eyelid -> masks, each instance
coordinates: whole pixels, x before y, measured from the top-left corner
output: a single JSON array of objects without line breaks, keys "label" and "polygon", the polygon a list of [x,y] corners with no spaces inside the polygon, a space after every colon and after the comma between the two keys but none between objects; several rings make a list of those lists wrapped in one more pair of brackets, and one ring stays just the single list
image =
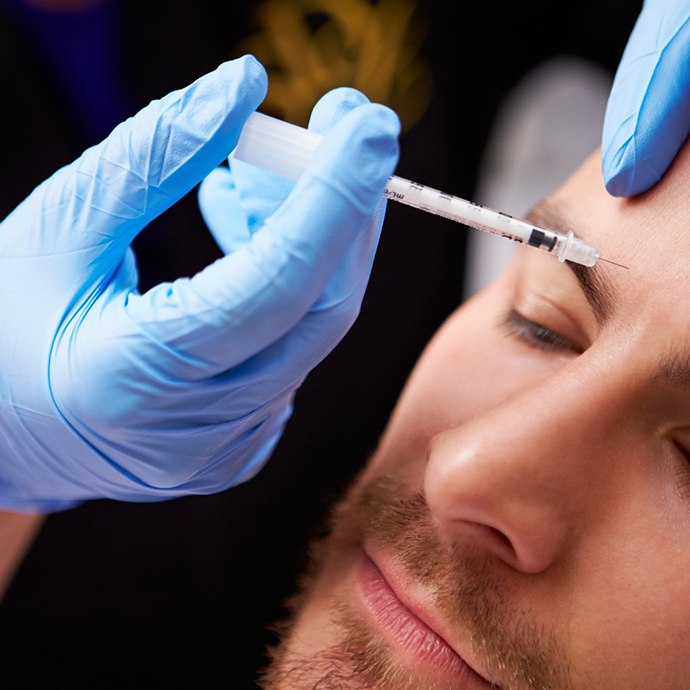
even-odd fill
[{"label": "eyelid", "polygon": [[690,450],[688,449],[687,444],[681,441],[676,438],[672,440],[674,447],[684,456],[687,461],[690,461]]},{"label": "eyelid", "polygon": [[515,287],[510,304],[523,318],[553,331],[572,344],[572,349],[582,352],[588,348],[596,334],[589,329],[590,324],[583,322],[583,315],[577,299],[569,288],[556,282],[544,284],[536,279],[534,274],[519,281]]},{"label": "eyelid", "polygon": [[678,470],[678,484],[682,497],[687,501],[690,497],[690,451],[687,444],[675,438],[670,441],[676,454],[680,456],[681,466]]},{"label": "eyelid", "polygon": [[508,335],[521,341],[530,346],[546,352],[581,355],[584,349],[572,340],[545,325],[524,316],[515,308],[511,306],[503,316],[501,323]]},{"label": "eyelid", "polygon": [[520,269],[516,277],[512,302],[523,315],[527,315],[538,323],[549,324],[558,332],[571,340],[584,350],[593,342],[599,331],[594,314],[574,273],[570,268],[564,268],[559,262],[549,261],[552,257],[542,257],[540,252],[525,252]]}]

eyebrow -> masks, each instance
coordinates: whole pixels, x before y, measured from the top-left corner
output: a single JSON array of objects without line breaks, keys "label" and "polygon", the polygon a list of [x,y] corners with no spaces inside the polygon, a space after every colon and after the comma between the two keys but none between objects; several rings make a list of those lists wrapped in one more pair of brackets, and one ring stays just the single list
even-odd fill
[{"label": "eyebrow", "polygon": [[[594,313],[597,324],[601,326],[610,319],[616,305],[615,292],[606,276],[597,266],[589,267],[567,261],[564,262],[573,273]],[[662,384],[686,390],[690,389],[690,345],[674,349],[659,358],[658,368],[648,379],[649,384]],[[526,217],[527,221],[541,227],[549,228],[561,232],[572,230],[572,225],[566,221],[563,214],[555,204],[547,200],[541,202],[531,209]]]},{"label": "eyebrow", "polygon": [[[599,327],[609,320],[616,304],[615,294],[610,282],[598,266],[588,267],[566,260],[565,265],[571,270],[578,282],[594,314]],[[561,232],[567,232],[573,228],[566,220],[555,204],[548,201],[543,201],[531,209],[526,217],[527,222],[532,223],[537,226],[551,229]]]},{"label": "eyebrow", "polygon": [[664,383],[679,388],[690,389],[690,352],[686,349],[673,351],[665,358],[661,360],[658,371],[650,377],[650,383]]}]

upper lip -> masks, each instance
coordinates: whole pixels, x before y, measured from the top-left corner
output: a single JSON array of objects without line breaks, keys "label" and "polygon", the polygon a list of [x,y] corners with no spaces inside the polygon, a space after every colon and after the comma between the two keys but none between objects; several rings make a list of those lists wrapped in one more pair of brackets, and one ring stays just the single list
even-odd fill
[{"label": "upper lip", "polygon": [[494,683],[480,670],[476,660],[468,656],[468,652],[457,638],[457,634],[453,636],[442,616],[434,613],[430,596],[412,594],[412,584],[402,571],[394,566],[388,558],[368,547],[365,547],[365,554],[372,560],[399,600],[414,615],[446,642],[446,643],[465,664],[480,678],[493,688],[500,688],[500,686]]}]

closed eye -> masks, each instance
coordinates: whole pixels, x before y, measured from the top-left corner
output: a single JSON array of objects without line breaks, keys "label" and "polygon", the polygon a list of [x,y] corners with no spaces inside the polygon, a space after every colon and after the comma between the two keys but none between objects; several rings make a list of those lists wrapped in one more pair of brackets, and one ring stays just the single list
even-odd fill
[{"label": "closed eye", "polygon": [[504,315],[501,321],[501,325],[508,335],[532,347],[548,352],[570,354],[582,354],[582,348],[568,338],[539,323],[527,318],[511,307]]}]

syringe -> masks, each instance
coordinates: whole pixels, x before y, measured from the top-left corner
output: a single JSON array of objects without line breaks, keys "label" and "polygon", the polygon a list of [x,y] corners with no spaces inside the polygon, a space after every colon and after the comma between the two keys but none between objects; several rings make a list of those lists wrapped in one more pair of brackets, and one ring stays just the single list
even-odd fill
[{"label": "syringe", "polygon": [[[506,214],[397,176],[391,176],[383,193],[387,198],[449,219],[477,229],[537,248],[555,255],[562,262],[567,260],[587,266],[594,266],[600,258],[597,248],[591,244],[577,238],[572,231],[562,233],[534,225]],[[323,136],[309,130],[255,111],[248,119],[242,131],[234,155],[238,159],[279,175],[296,180],[302,173]]]}]

